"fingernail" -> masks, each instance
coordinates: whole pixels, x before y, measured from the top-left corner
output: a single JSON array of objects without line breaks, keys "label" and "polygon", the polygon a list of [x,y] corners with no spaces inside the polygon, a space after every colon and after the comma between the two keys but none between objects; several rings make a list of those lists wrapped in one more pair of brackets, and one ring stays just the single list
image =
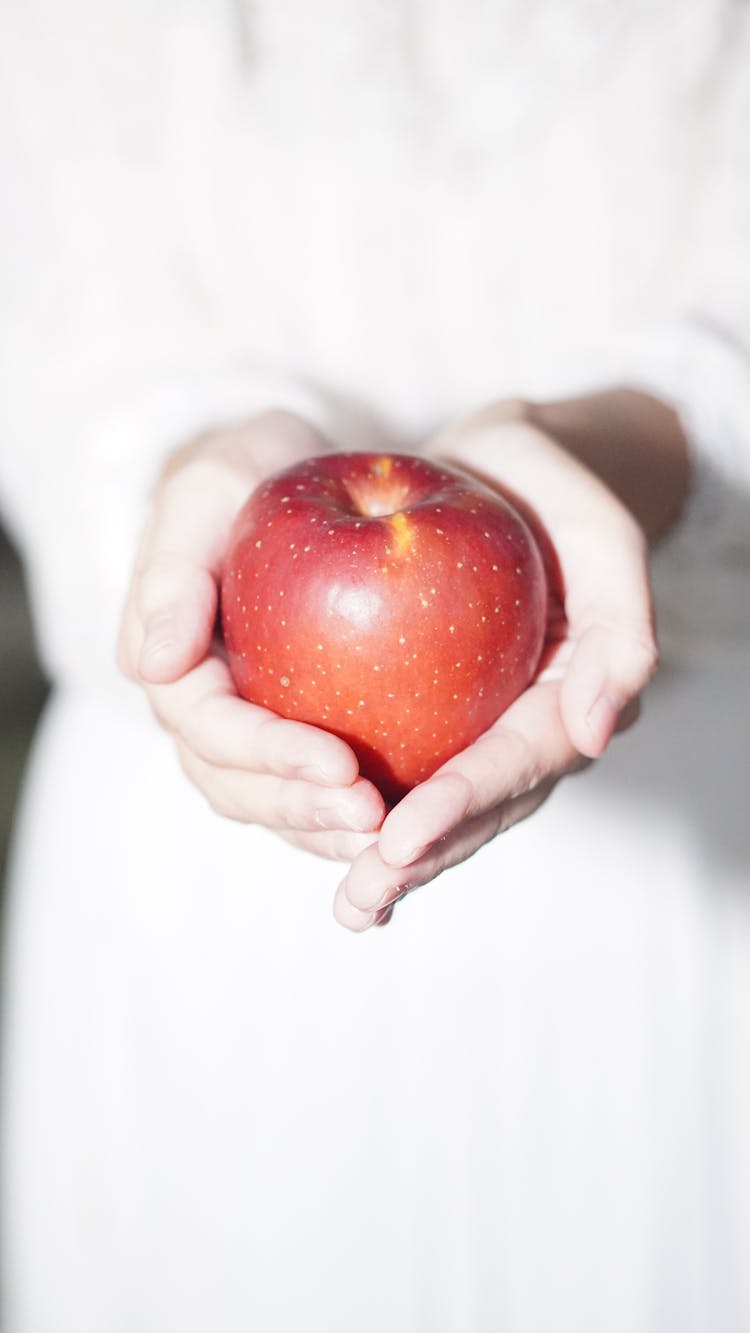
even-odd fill
[{"label": "fingernail", "polygon": [[603,750],[609,742],[617,724],[620,708],[616,701],[608,693],[602,693],[597,698],[586,716],[586,720],[598,748]]},{"label": "fingernail", "polygon": [[430,845],[429,843],[417,846],[412,846],[399,850],[394,854],[389,855],[387,859],[389,865],[396,867],[405,867],[412,864],[420,858],[428,849]]},{"label": "fingernail", "polygon": [[340,775],[335,772],[331,769],[317,764],[309,764],[296,768],[296,776],[301,779],[315,783],[322,783],[327,784],[340,782]]},{"label": "fingernail", "polygon": [[336,918],[340,925],[356,933],[363,932],[373,925],[376,919],[374,913],[366,914],[359,911],[351,905],[346,897],[342,897],[336,908]]},{"label": "fingernail", "polygon": [[344,802],[329,806],[316,809],[315,814],[315,822],[319,828],[327,830],[346,829],[356,832],[371,832],[372,819],[361,810]]},{"label": "fingernail", "polygon": [[370,885],[363,885],[357,892],[356,887],[352,893],[347,888],[347,896],[354,907],[360,911],[374,911],[381,910],[391,902],[395,902],[409,891],[409,886],[405,884],[400,886],[389,885],[384,889],[378,890]]}]

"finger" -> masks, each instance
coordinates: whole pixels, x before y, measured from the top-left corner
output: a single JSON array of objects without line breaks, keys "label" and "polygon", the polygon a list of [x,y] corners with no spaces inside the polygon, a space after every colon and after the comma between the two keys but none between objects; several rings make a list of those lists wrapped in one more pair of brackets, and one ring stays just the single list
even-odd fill
[{"label": "finger", "polygon": [[395,902],[376,914],[375,915],[374,925],[380,927],[386,926],[390,921],[393,915],[395,908]]},{"label": "finger", "polygon": [[[515,803],[511,801],[503,808],[488,810],[473,820],[467,820],[409,866],[394,866],[381,859],[379,840],[366,848],[352,865],[336,891],[333,903],[333,913],[337,921],[351,930],[365,930],[376,923],[378,916],[401,897],[435,880],[439,874],[466,860],[505,828],[522,817],[521,809],[513,810]],[[526,814],[531,812],[549,795],[549,789],[539,788],[517,800],[524,802]]]},{"label": "finger", "polygon": [[200,758],[216,766],[304,779],[324,785],[349,787],[358,777],[358,762],[351,748],[337,736],[310,725],[286,719],[239,698],[226,663],[212,655],[171,685],[149,686],[148,695],[157,717],[166,728],[177,735]]},{"label": "finger", "polygon": [[158,559],[150,561],[137,576],[135,595],[136,617],[142,629],[142,640],[137,660],[138,674],[145,683],[163,683],[175,680],[201,660],[208,650],[215,625],[218,602],[217,583],[208,570],[191,561],[175,556],[161,555]]},{"label": "finger", "polygon": [[306,832],[295,830],[277,830],[278,835],[286,841],[302,850],[321,858],[351,864],[363,850],[377,840],[377,833],[356,833],[343,830],[320,832]]},{"label": "finger", "polygon": [[219,462],[208,457],[187,457],[178,468],[167,472],[158,490],[154,508],[141,543],[128,605],[136,623],[131,628],[131,639],[141,633],[141,643],[131,645],[137,656],[137,672],[144,681],[160,683],[175,680],[206,654],[215,623],[218,599],[218,580],[222,552],[234,513],[241,500],[240,479]]},{"label": "finger", "polygon": [[389,814],[382,828],[379,845],[383,860],[392,866],[406,866],[417,860],[427,849],[467,819],[472,819],[580,765],[581,760],[563,724],[559,707],[559,685],[551,682],[536,685],[527,690],[479,740],[444,765],[435,776],[413,789]]},{"label": "finger", "polygon": [[383,800],[372,785],[362,778],[346,789],[318,787],[314,783],[214,767],[200,758],[179,740],[177,746],[180,761],[186,774],[202,793],[217,814],[240,822],[258,824],[273,828],[313,832],[343,830],[362,833],[374,832],[379,828],[384,812]]},{"label": "finger", "polygon": [[565,606],[575,647],[561,686],[561,711],[568,733],[580,752],[594,758],[602,753],[616,729],[621,711],[642,690],[656,670],[658,656],[651,601],[645,541],[634,529],[631,533],[620,531],[615,542],[599,542],[596,561],[581,562],[581,567],[569,581],[570,593]]},{"label": "finger", "polygon": [[374,843],[359,856],[338,888],[334,901],[334,914],[339,923],[357,932],[381,923],[383,917],[390,919],[390,911],[398,900],[419,887],[423,887],[445,871],[468,859],[489,841],[535,812],[548,796],[556,783],[552,779],[461,825],[412,865],[405,867],[393,867],[384,862],[379,853],[379,844]]}]

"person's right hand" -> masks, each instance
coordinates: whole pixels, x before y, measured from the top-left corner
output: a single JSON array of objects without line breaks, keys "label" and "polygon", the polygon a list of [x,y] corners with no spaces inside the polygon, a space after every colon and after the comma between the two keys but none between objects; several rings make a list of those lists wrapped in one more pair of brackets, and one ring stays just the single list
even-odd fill
[{"label": "person's right hand", "polygon": [[143,687],[159,722],[172,734],[184,770],[217,813],[240,821],[271,826],[290,841],[320,855],[350,862],[374,839],[386,812],[381,795],[371,783],[359,777],[356,755],[341,739],[312,726],[281,718],[238,697],[220,642],[215,633],[220,573],[232,521],[247,497],[268,475],[318,453],[331,452],[331,446],[313,427],[290,413],[273,410],[242,426],[204,437],[174,453],[156,485],[152,508],[135,562],[119,635],[118,662],[125,675]]}]

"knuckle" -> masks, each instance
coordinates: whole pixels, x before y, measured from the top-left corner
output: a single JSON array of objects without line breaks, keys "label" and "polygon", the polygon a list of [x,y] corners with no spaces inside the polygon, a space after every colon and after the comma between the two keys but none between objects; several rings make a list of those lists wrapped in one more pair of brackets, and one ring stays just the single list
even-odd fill
[{"label": "knuckle", "polygon": [[316,813],[307,802],[282,791],[276,801],[274,815],[277,826],[290,830],[300,830],[306,832],[313,833],[320,830],[321,826],[316,819]]},{"label": "knuckle", "polygon": [[142,617],[147,618],[157,608],[168,600],[173,590],[175,572],[173,563],[163,556],[158,556],[153,558],[137,572],[134,587],[136,605]]},{"label": "knuckle", "polygon": [[189,594],[191,602],[203,602],[213,598],[215,587],[210,571],[196,565],[183,555],[163,550],[155,552],[136,573],[134,581],[134,597],[137,609],[144,620],[170,608],[176,601]]},{"label": "knuckle", "polygon": [[220,752],[215,739],[212,734],[207,728],[201,707],[198,706],[185,711],[179,722],[179,733],[183,742],[196,756],[200,760],[208,764],[218,762],[220,758]]},{"label": "knuckle", "polygon": [[641,635],[632,641],[630,652],[629,672],[630,680],[635,689],[639,689],[652,679],[658,669],[659,661],[659,650],[653,635],[650,633]]},{"label": "knuckle", "polygon": [[506,794],[506,800],[512,800],[537,788],[547,775],[546,769],[541,757],[527,737],[519,731],[507,728],[507,734],[510,744],[510,750],[508,756],[508,767],[514,771],[516,776]]}]

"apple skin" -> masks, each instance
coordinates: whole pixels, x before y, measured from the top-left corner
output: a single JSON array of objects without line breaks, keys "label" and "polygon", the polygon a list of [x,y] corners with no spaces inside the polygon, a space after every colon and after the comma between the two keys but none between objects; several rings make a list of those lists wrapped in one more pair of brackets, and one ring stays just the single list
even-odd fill
[{"label": "apple skin", "polygon": [[234,522],[222,576],[222,627],[230,668],[240,695],[285,717],[317,725],[343,738],[357,754],[361,770],[392,803],[483,733],[534,678],[542,650],[547,616],[547,586],[542,557],[527,523],[500,495],[454,470],[405,454],[336,453],[307,460],[268,479],[249,498]]}]

